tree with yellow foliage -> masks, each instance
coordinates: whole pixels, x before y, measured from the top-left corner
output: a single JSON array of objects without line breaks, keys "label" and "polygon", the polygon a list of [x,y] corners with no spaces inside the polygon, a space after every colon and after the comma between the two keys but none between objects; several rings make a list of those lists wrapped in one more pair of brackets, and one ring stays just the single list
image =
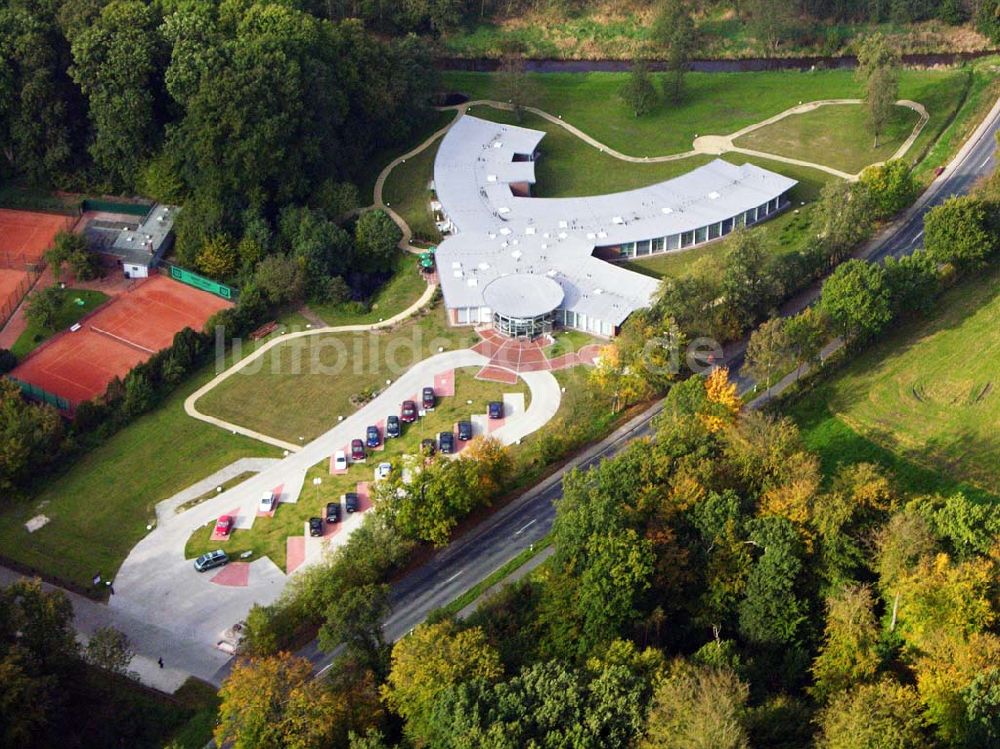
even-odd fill
[{"label": "tree with yellow foliage", "polygon": [[213,735],[217,746],[231,746],[235,749],[316,749],[328,746],[336,724],[337,703],[321,682],[312,678],[312,666],[308,660],[284,652],[274,656],[250,659],[238,662],[220,690],[219,722]]},{"label": "tree with yellow foliage", "polygon": [[702,419],[708,429],[713,432],[717,432],[734,422],[742,407],[742,401],[739,396],[736,385],[730,381],[728,369],[724,367],[716,367],[708,376],[705,381],[705,389],[707,400],[713,407],[709,413],[700,414]]},{"label": "tree with yellow foliage", "polygon": [[826,601],[827,614],[822,647],[812,666],[814,682],[811,692],[821,702],[838,692],[848,689],[862,682],[871,680],[877,672],[880,662],[877,650],[879,630],[874,614],[874,599],[870,587],[856,584],[846,586]]},{"label": "tree with yellow foliage", "polygon": [[436,697],[450,686],[475,679],[497,680],[503,673],[498,652],[487,641],[483,631],[479,626],[461,630],[452,620],[420,625],[407,636],[398,641],[393,649],[391,670],[387,682],[382,688],[383,697],[388,705],[406,720],[406,733],[416,746],[423,746],[431,732],[430,719]]},{"label": "tree with yellow foliage", "polygon": [[612,412],[616,413],[630,405],[652,396],[653,390],[640,367],[636,364],[631,365],[625,362],[618,346],[614,343],[603,346],[594,368],[590,374],[590,381],[600,392],[612,401]]}]

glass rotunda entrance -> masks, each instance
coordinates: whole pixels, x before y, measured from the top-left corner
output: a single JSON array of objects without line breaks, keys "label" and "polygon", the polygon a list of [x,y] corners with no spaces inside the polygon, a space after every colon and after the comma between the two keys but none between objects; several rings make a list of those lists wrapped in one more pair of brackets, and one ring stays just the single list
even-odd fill
[{"label": "glass rotunda entrance", "polygon": [[496,279],[484,288],[483,299],[493,312],[493,328],[506,337],[531,339],[552,331],[555,311],[562,302],[564,294],[562,287],[554,280],[546,276],[531,274],[514,274]]}]

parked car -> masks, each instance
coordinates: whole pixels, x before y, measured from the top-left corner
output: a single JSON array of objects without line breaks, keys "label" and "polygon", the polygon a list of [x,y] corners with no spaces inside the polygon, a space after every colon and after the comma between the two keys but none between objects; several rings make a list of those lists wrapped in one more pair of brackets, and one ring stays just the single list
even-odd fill
[{"label": "parked car", "polygon": [[233,527],[233,518],[229,515],[223,515],[218,518],[215,528],[215,534],[228,537]]},{"label": "parked car", "polygon": [[366,460],[366,453],[364,444],[361,439],[353,439],[351,443],[351,458],[352,462],[360,462]]},{"label": "parked car", "polygon": [[420,444],[421,453],[428,455],[434,455],[436,448],[435,441],[432,439],[423,439]]},{"label": "parked car", "polygon": [[321,537],[323,534],[323,520],[319,517],[311,517],[309,520],[309,534],[313,537]]},{"label": "parked car", "polygon": [[378,448],[381,444],[381,434],[378,426],[372,425],[367,427],[366,432],[366,445],[370,448]]},{"label": "parked car", "polygon": [[339,522],[340,518],[340,502],[329,502],[326,506],[325,518],[327,523],[333,524]]},{"label": "parked car", "polygon": [[417,418],[417,410],[415,402],[411,400],[407,400],[402,403],[400,419],[403,423],[413,423]]},{"label": "parked car", "polygon": [[343,450],[337,450],[334,455],[334,470],[347,470],[348,466],[346,454]]},{"label": "parked car", "polygon": [[396,415],[391,415],[387,417],[385,434],[386,438],[392,438],[399,437],[401,433],[400,417]]},{"label": "parked car", "polygon": [[194,567],[197,571],[202,572],[225,565],[229,560],[227,553],[220,549],[202,555],[197,558],[194,563]]},{"label": "parked car", "polygon": [[376,468],[374,477],[376,482],[386,479],[390,475],[392,467],[390,462],[381,462]]},{"label": "parked car", "polygon": [[421,401],[423,410],[427,411],[430,410],[434,410],[436,403],[436,396],[433,387],[423,387]]},{"label": "parked car", "polygon": [[469,421],[458,421],[457,427],[458,439],[461,441],[467,441],[472,439],[473,435],[473,424]]},{"label": "parked car", "polygon": [[275,509],[277,497],[275,495],[273,491],[266,491],[261,495],[259,502],[259,512],[270,512]]},{"label": "parked car", "polygon": [[502,401],[491,401],[488,405],[488,415],[490,419],[502,419],[504,416],[504,406]]},{"label": "parked car", "polygon": [[439,449],[442,454],[450,454],[454,453],[455,447],[454,433],[450,432],[443,432],[439,433],[438,440]]},{"label": "parked car", "polygon": [[342,498],[344,502],[347,514],[355,512],[359,509],[359,495],[354,492],[345,493]]}]

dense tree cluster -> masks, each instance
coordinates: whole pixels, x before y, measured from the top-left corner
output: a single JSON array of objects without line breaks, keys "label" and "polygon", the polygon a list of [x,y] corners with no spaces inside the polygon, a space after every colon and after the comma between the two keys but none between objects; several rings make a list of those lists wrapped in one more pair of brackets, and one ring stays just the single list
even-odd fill
[{"label": "dense tree cluster", "polygon": [[97,0],[87,3],[34,0],[11,0],[0,11],[0,139],[7,172],[47,185],[144,194],[160,200],[185,204],[176,226],[178,259],[216,278],[253,285],[252,271],[266,255],[291,257],[305,275],[301,293],[313,299],[331,299],[330,278],[342,278],[356,288],[365,283],[352,275],[382,274],[392,269],[398,233],[383,214],[362,215],[356,238],[337,225],[358,205],[356,187],[374,150],[406,141],[425,120],[434,79],[424,46],[413,37],[382,40],[371,35],[355,20],[327,20],[328,10],[303,2],[211,0],[153,3],[136,0]]}]

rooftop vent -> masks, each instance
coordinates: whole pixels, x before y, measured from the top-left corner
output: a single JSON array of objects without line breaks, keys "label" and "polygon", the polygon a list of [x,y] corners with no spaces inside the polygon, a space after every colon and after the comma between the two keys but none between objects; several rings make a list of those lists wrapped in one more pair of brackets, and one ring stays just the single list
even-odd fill
[{"label": "rooftop vent", "polygon": [[470,278],[466,280],[469,287],[475,287],[479,284],[476,278]]},{"label": "rooftop vent", "polygon": [[497,181],[497,175],[491,174],[487,176],[487,182],[492,183],[498,182]]},{"label": "rooftop vent", "polygon": [[586,235],[587,239],[593,240],[596,236],[594,232],[588,232]]},{"label": "rooftop vent", "polygon": [[604,231],[599,231],[597,236],[602,239],[607,237],[607,233]]},{"label": "rooftop vent", "polygon": [[616,216],[612,217],[612,223],[619,225],[623,224],[624,222],[623,218],[620,216]]}]

